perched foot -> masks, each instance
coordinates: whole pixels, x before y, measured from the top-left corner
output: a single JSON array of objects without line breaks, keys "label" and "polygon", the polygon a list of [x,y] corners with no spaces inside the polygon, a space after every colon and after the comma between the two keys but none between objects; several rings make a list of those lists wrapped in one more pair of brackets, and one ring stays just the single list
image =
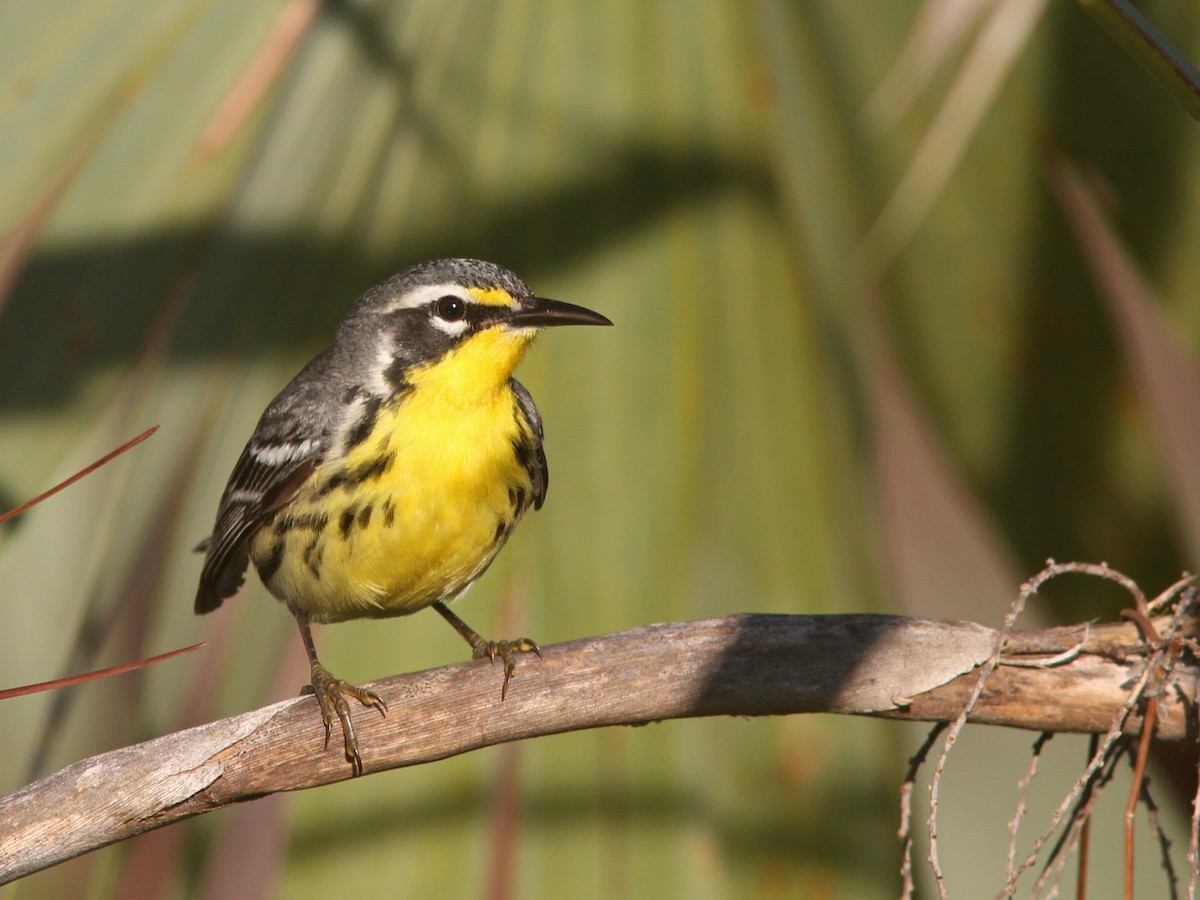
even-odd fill
[{"label": "perched foot", "polygon": [[494,662],[497,657],[504,662],[504,675],[501,698],[505,700],[509,682],[515,670],[517,654],[531,652],[541,656],[540,648],[536,642],[529,638],[525,637],[509,641],[492,641],[483,638],[441,602],[437,602],[432,605],[470,645],[474,659],[488,658]]},{"label": "perched foot", "polygon": [[325,731],[325,747],[328,748],[333,718],[335,712],[343,730],[345,758],[351,763],[354,776],[362,775],[363,767],[351,718],[347,697],[356,699],[364,705],[378,709],[386,717],[387,707],[382,698],[373,691],[352,685],[335,677],[318,661],[307,613],[299,610],[293,611],[311,667],[311,685],[304,690],[314,694],[319,704]]},{"label": "perched foot", "polygon": [[345,757],[352,764],[353,774],[357,776],[362,774],[362,763],[352,722],[347,698],[354,698],[365,706],[377,708],[382,716],[387,714],[387,705],[374,691],[353,685],[335,677],[319,663],[314,662],[311,671],[311,689],[319,704],[325,731],[325,745],[328,749],[334,713],[336,714],[343,731]]},{"label": "perched foot", "polygon": [[499,657],[504,663],[504,676],[502,686],[502,701],[506,698],[508,684],[515,670],[517,654],[531,651],[541,657],[540,648],[532,639],[525,637],[509,641],[507,640],[495,641],[483,639],[477,636],[477,640],[471,642],[473,659],[487,658],[493,662]]}]

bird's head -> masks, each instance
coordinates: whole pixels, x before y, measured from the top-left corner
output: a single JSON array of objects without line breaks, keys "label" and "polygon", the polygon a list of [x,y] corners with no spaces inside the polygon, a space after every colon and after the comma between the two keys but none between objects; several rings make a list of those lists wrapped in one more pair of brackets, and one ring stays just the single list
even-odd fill
[{"label": "bird's head", "polygon": [[435,377],[447,387],[471,393],[505,385],[540,328],[562,325],[612,325],[608,318],[581,306],[536,296],[514,273],[489,262],[470,259],[445,259],[432,261],[407,269],[368,292],[360,299],[347,325],[357,330],[374,329],[383,340],[377,351],[388,359],[383,375],[389,389],[394,392],[418,379]]}]

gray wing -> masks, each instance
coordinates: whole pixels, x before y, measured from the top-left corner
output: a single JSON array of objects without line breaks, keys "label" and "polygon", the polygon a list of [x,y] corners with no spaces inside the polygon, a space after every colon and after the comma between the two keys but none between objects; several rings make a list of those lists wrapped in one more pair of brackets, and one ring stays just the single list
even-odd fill
[{"label": "gray wing", "polygon": [[249,559],[249,541],[259,526],[294,495],[324,459],[348,403],[355,398],[338,398],[336,381],[321,377],[328,362],[325,354],[312,361],[268,406],[236,464],[222,496],[212,535],[196,549],[206,551],[194,607],[197,613],[211,612],[242,586]]},{"label": "gray wing", "polygon": [[525,387],[514,379],[510,379],[510,384],[516,397],[518,408],[528,422],[534,435],[532,454],[527,460],[522,460],[530,472],[533,482],[533,504],[535,510],[541,509],[548,487],[549,473],[543,446],[543,427],[542,420],[531,395]]}]

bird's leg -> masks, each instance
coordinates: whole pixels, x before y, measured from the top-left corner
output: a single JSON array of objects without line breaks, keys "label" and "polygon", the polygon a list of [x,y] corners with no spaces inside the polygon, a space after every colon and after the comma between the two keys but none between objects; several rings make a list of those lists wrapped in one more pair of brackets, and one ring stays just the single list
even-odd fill
[{"label": "bird's leg", "polygon": [[300,611],[293,611],[310,664],[311,689],[319,704],[325,732],[325,745],[327,749],[330,738],[333,716],[337,716],[343,731],[345,757],[351,763],[354,776],[362,775],[362,763],[346,697],[355,698],[364,705],[378,709],[383,716],[387,714],[387,705],[380,696],[373,691],[350,684],[333,676],[318,660],[307,614]]},{"label": "bird's leg", "polygon": [[498,657],[504,662],[504,674],[501,699],[505,699],[509,682],[515,670],[516,658],[518,653],[531,652],[541,655],[539,645],[530,638],[524,637],[513,640],[492,641],[482,637],[472,629],[443,603],[439,601],[434,603],[433,608],[471,645],[473,658],[478,659],[487,658],[493,661]]}]

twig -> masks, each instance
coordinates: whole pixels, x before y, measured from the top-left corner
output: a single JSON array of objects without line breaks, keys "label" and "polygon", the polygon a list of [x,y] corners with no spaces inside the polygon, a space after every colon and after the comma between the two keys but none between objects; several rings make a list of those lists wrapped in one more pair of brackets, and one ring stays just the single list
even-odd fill
[{"label": "twig", "polygon": [[[1156,698],[1151,696],[1147,701],[1136,758],[1133,777],[1124,817],[1124,900],[1133,900],[1134,834],[1134,826],[1137,804],[1145,776],[1145,767],[1157,714]],[[1152,645],[1160,645],[1161,639],[1149,616],[1149,610],[1143,599],[1136,610],[1127,610],[1122,616],[1134,621],[1142,632],[1143,638]],[[1161,651],[1157,651],[1148,664],[1148,669],[1152,671],[1161,658]]]},{"label": "twig", "polygon": [[1102,768],[1095,773],[1084,790],[1076,799],[1067,818],[1068,826],[1052,847],[1042,871],[1034,885],[1033,894],[1034,898],[1049,884],[1051,889],[1046,898],[1054,896],[1070,855],[1080,843],[1086,826],[1091,820],[1093,810],[1101,792],[1111,781],[1118,761],[1124,752],[1124,742],[1116,744],[1116,750],[1104,760]]},{"label": "twig", "polygon": [[1043,732],[1034,742],[1027,769],[1018,786],[1018,803],[1012,819],[1009,824],[1010,834],[1009,848],[1006,869],[1006,874],[1009,880],[1013,879],[1015,872],[1016,847],[1020,821],[1024,817],[1027,803],[1029,789],[1035,776],[1040,758],[1044,747],[1054,736],[1052,732]]},{"label": "twig", "polygon": [[118,447],[63,481],[13,509],[0,515],[0,524],[17,516],[81,479],[148,438],[160,427],[156,425]]},{"label": "twig", "polygon": [[[1089,815],[1083,822],[1080,831],[1080,850],[1077,868],[1077,883],[1076,896],[1077,900],[1086,900],[1086,893],[1088,861],[1090,846],[1090,833],[1091,819]],[[1097,752],[1099,737],[1094,735],[1089,740],[1089,759]]]},{"label": "twig", "polygon": [[190,646],[173,650],[162,654],[136,661],[121,664],[102,669],[67,677],[14,688],[0,689],[0,700],[50,690],[73,686],[98,679],[127,673],[198,649],[206,645],[204,641]]},{"label": "twig", "polygon": [[1134,766],[1133,779],[1125,811],[1124,822],[1124,892],[1125,900],[1133,900],[1134,836],[1134,827],[1137,805],[1145,775],[1145,769],[1157,711],[1157,702],[1154,697],[1147,701],[1146,710]]},{"label": "twig", "polygon": [[997,635],[992,653],[982,667],[972,690],[961,710],[954,718],[936,763],[930,782],[930,809],[927,821],[929,840],[928,858],[941,900],[947,900],[944,878],[939,859],[937,839],[937,817],[941,781],[949,754],[958,736],[977,704],[989,677],[999,665],[1005,642],[1028,598],[1036,591],[1039,582],[1036,578],[1022,587]]},{"label": "twig", "polygon": [[1178,900],[1178,877],[1170,853],[1171,842],[1162,826],[1158,806],[1154,801],[1150,791],[1149,780],[1142,782],[1141,799],[1146,808],[1148,822],[1158,844],[1163,868],[1168,878],[1169,900]]},{"label": "twig", "polygon": [[924,763],[933,744],[945,728],[947,724],[938,722],[932,727],[923,743],[917,751],[909,760],[909,767],[901,788],[900,821],[898,835],[902,843],[902,900],[911,900],[914,890],[912,858],[913,842],[911,832],[911,797],[918,771]]},{"label": "twig", "polygon": [[[1037,840],[1022,865],[1014,870],[1012,865],[1013,835],[1006,885],[998,896],[1012,896],[1017,879],[1036,859],[1046,841],[1057,829],[1064,813],[1078,801],[1090,805],[1092,780],[1109,759],[1111,749],[1119,737],[1132,710],[1140,701],[1154,672],[1158,669],[1164,651],[1150,616],[1151,608],[1139,586],[1133,580],[1104,563],[1096,564],[1075,562],[1060,564],[1050,559],[1045,569],[1023,587],[1007,617],[1002,634],[1007,633],[1027,600],[1049,579],[1067,573],[1089,574],[1116,582],[1127,590],[1134,600],[1135,608],[1128,615],[1139,627],[1144,641],[1154,648],[1120,715],[1114,721],[1103,744],[1094,751],[1085,773],[1053,814],[1050,825]],[[1070,819],[1072,826],[1055,845],[1035,888],[1035,893],[1046,880],[1059,853],[1074,832],[1082,841],[1086,835],[1086,823],[1091,816],[1077,805]],[[1142,724],[1142,743],[1147,753],[1158,705],[1152,697]],[[1131,897],[1132,860],[1131,811],[1127,810],[1126,875],[1126,892]],[[1144,758],[1129,804],[1136,805],[1137,786],[1144,771]],[[1176,609],[1172,622],[1182,622],[1186,603]],[[1168,594],[1187,583],[1187,578],[1168,589]],[[986,665],[981,675],[979,690],[989,673]],[[1086,882],[1082,870],[1079,878],[1081,895]],[[940,876],[935,860],[931,860],[941,890]],[[1056,663],[1063,657],[1052,657]],[[1061,873],[1061,865],[1055,869]]]},{"label": "twig", "polygon": [[1188,894],[1189,900],[1196,900],[1198,879],[1200,879],[1200,762],[1198,762],[1197,781],[1197,789],[1193,799],[1193,807],[1191,819],[1189,847],[1187,857],[1189,864],[1189,875]]},{"label": "twig", "polygon": [[[1050,823],[1037,839],[1026,858],[1016,872],[1016,877],[1009,881],[1005,888],[1009,895],[1015,890],[1015,882],[1025,870],[1032,866],[1045,843],[1058,828],[1065,814],[1075,803],[1110,759],[1110,752],[1121,736],[1130,713],[1139,700],[1150,677],[1150,668],[1146,666],[1128,699],[1103,738],[1099,747],[1071,790],[1052,814]],[[1072,821],[1078,817],[1072,816]]]},{"label": "twig", "polygon": [[[1175,598],[1187,589],[1195,586],[1197,579],[1195,575],[1185,572],[1177,581],[1148,603],[1148,610],[1151,615],[1158,614],[1160,610],[1174,602]],[[1182,603],[1178,609],[1182,609],[1187,605]]]},{"label": "twig", "polygon": [[1034,668],[1048,668],[1058,666],[1071,661],[1076,658],[1086,649],[1090,636],[1090,623],[1083,623],[1083,636],[1075,645],[1060,653],[1049,657],[1026,660],[1014,657],[1002,656],[1000,664],[1007,666],[1020,666]]},{"label": "twig", "polygon": [[[978,678],[965,704],[952,723],[931,778],[930,791],[930,811],[928,819],[929,843],[929,853],[928,857],[941,900],[947,900],[943,874],[938,860],[936,822],[940,782],[950,750],[978,703],[988,679],[1000,664],[1006,642],[1027,602],[1046,581],[1065,571],[1079,571],[1074,567],[1087,564],[1057,564],[1052,559],[1047,561],[1047,566],[1030,581],[1023,584],[1008,613],[999,632],[992,653],[980,670]],[[1008,883],[1012,884],[1016,878],[1010,878]]]}]

